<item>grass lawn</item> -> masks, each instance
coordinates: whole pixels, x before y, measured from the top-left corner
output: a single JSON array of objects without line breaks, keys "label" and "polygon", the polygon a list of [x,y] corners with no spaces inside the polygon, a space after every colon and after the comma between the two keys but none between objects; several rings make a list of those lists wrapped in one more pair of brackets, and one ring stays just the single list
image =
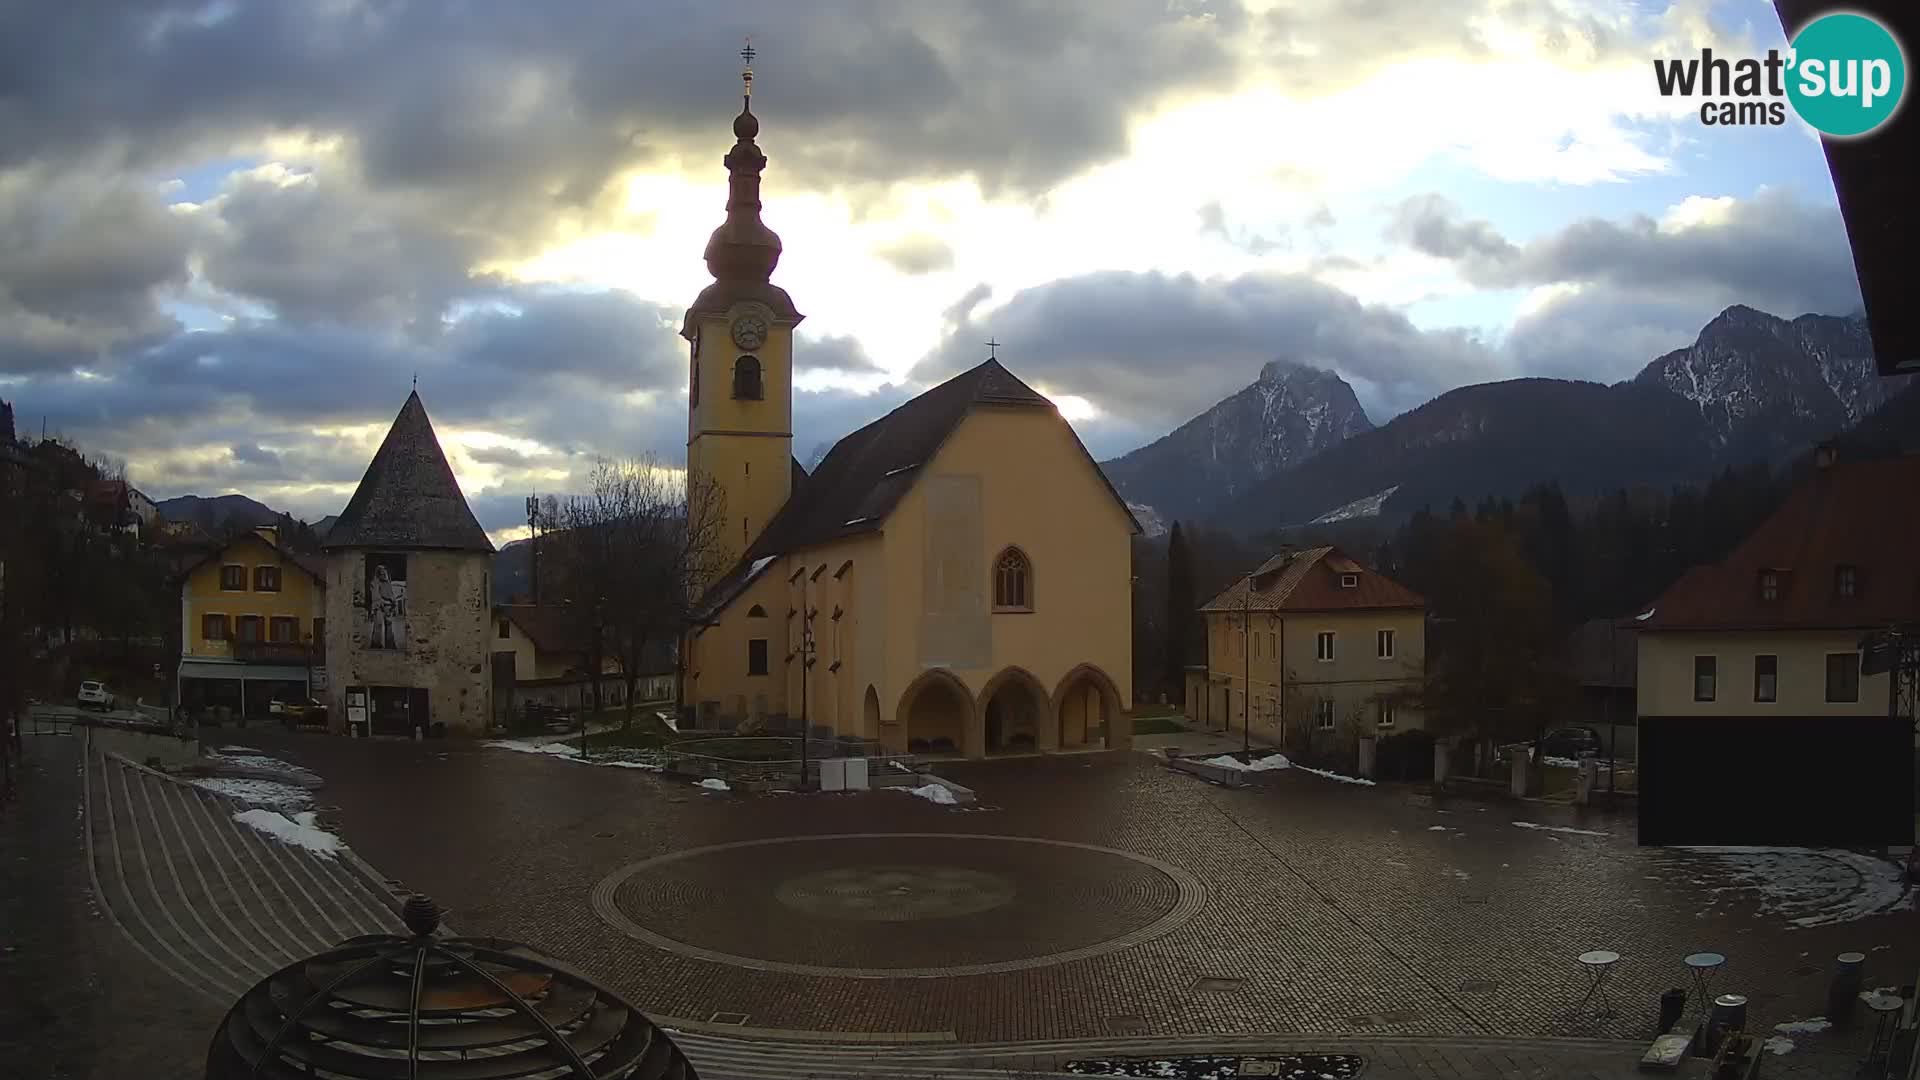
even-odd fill
[{"label": "grass lawn", "polygon": [[1169,734],[1185,731],[1186,727],[1177,713],[1148,716],[1134,716],[1133,721],[1133,730],[1135,735]]}]

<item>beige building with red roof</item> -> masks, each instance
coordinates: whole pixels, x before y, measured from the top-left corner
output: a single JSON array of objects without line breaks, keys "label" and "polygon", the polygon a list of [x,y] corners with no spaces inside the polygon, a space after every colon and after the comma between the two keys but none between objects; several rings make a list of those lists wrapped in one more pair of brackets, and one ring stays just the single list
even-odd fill
[{"label": "beige building with red roof", "polygon": [[1861,673],[1860,641],[1868,634],[1920,618],[1920,455],[1840,465],[1823,449],[1812,476],[1794,489],[1779,509],[1717,565],[1693,567],[1638,617],[1638,712],[1641,717],[1778,715],[1787,717],[1887,715],[1889,707],[1888,675]]},{"label": "beige building with red roof", "polygon": [[1215,731],[1251,731],[1269,742],[1322,752],[1342,752],[1362,735],[1383,736],[1424,726],[1424,717],[1414,704],[1426,669],[1425,599],[1331,546],[1279,553],[1201,607],[1207,642],[1207,664],[1188,671],[1187,699],[1196,721]]},{"label": "beige building with red roof", "polygon": [[682,648],[683,700],[693,723],[714,728],[761,724],[871,740],[893,751],[969,755],[1131,744],[1131,541],[1139,526],[1057,407],[991,356],[838,441],[809,475],[792,459],[793,333],[802,316],[787,293],[771,281],[782,242],[761,220],[759,121],[745,108],[733,124],[727,215],[708,243],[705,260],[713,279],[686,312],[682,333],[690,345],[688,472],[724,496],[721,538],[729,569],[704,585]]}]

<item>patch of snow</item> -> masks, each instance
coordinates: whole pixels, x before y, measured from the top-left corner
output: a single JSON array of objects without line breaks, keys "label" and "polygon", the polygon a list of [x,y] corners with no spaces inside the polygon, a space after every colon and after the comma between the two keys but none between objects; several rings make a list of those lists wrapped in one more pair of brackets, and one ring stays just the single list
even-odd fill
[{"label": "patch of snow", "polygon": [[562,742],[541,742],[530,740],[491,740],[481,744],[485,747],[565,757],[577,757],[580,753],[577,747]]},{"label": "patch of snow", "polygon": [[283,809],[307,806],[312,800],[310,793],[303,788],[268,780],[226,777],[201,777],[190,780],[194,786],[216,794],[266,806]]},{"label": "patch of snow", "polygon": [[1653,617],[1657,609],[1655,608],[1649,608],[1647,611],[1634,617],[1636,621],[1645,621]]},{"label": "patch of snow", "polygon": [[234,814],[234,819],[290,845],[301,847],[323,857],[332,858],[345,846],[338,836],[321,829],[313,824],[315,817],[310,813],[301,814],[297,820],[265,808],[254,808]]},{"label": "patch of snow", "polygon": [[1783,1055],[1793,1051],[1796,1044],[1790,1039],[1777,1035],[1766,1039],[1762,1045],[1765,1051],[1774,1055]]},{"label": "patch of snow", "polygon": [[888,789],[898,791],[918,797],[940,805],[957,805],[957,800],[952,791],[943,785],[935,783],[913,788],[896,787]]},{"label": "patch of snow", "polygon": [[749,577],[757,575],[778,556],[767,556],[756,559],[751,565],[749,573]]},{"label": "patch of snow", "polygon": [[244,747],[222,747],[220,752],[203,754],[203,762],[214,767],[259,772],[278,772],[293,777],[313,779],[317,781],[318,777],[309,770]]},{"label": "patch of snow", "polygon": [[1783,1034],[1811,1034],[1825,1031],[1832,1027],[1831,1022],[1823,1017],[1779,1023],[1774,1026],[1774,1030]]},{"label": "patch of snow", "polygon": [[1168,526],[1162,516],[1151,505],[1127,502],[1127,508],[1141,527],[1144,538],[1153,538],[1163,535],[1168,531]]},{"label": "patch of snow", "polygon": [[1852,921],[1874,915],[1913,909],[1914,897],[1900,866],[1871,856],[1842,850],[1780,847],[1708,846],[1677,849],[1713,857],[1732,873],[1736,886],[1757,893],[1761,912],[1786,917],[1792,928],[1804,928]]},{"label": "patch of snow", "polygon": [[1435,831],[1444,832],[1451,831],[1448,826],[1440,825],[1429,826],[1427,831]]},{"label": "patch of snow", "polygon": [[1353,777],[1324,770],[1315,769],[1310,767],[1297,765],[1293,767],[1301,771],[1339,782],[1350,784],[1366,786],[1376,786],[1376,781],[1369,779]]},{"label": "patch of snow", "polygon": [[718,792],[730,791],[730,787],[726,781],[719,778],[709,777],[701,780],[698,786],[706,790]]},{"label": "patch of snow", "polygon": [[1605,837],[1610,835],[1609,833],[1568,827],[1548,826],[1529,822],[1515,821],[1510,824],[1518,828],[1566,834]]},{"label": "patch of snow", "polygon": [[1249,772],[1258,772],[1278,770],[1292,767],[1289,759],[1283,754],[1274,754],[1244,762],[1230,755],[1224,755],[1202,760],[1203,764]]},{"label": "patch of snow", "polygon": [[1380,492],[1357,499],[1311,520],[1310,524],[1329,524],[1344,521],[1379,516],[1385,502],[1399,490],[1400,485],[1395,484]]}]

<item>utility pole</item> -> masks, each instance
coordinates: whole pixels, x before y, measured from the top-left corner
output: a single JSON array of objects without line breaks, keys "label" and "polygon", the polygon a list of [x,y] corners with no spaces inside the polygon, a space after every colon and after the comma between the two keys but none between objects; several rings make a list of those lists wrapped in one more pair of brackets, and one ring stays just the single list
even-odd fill
[{"label": "utility pole", "polygon": [[541,594],[540,585],[539,503],[537,493],[528,495],[525,501],[525,506],[528,520],[531,549],[531,570],[533,602],[538,606]]}]

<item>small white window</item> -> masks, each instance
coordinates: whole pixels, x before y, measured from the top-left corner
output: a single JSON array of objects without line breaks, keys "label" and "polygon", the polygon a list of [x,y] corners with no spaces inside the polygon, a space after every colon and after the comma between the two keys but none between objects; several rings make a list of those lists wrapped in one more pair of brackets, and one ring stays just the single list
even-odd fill
[{"label": "small white window", "polygon": [[1393,659],[1395,655],[1395,631],[1391,629],[1379,629],[1376,634],[1377,657],[1381,659]]},{"label": "small white window", "polygon": [[1395,723],[1395,709],[1393,704],[1386,702],[1381,702],[1378,707],[1377,727],[1384,729],[1391,729]]},{"label": "small white window", "polygon": [[1340,588],[1347,589],[1357,588],[1358,582],[1358,574],[1352,573],[1342,573],[1340,576]]},{"label": "small white window", "polygon": [[1328,698],[1321,698],[1315,700],[1315,717],[1317,727],[1322,730],[1332,730],[1335,725],[1335,704],[1333,700]]},{"label": "small white window", "polygon": [[1336,635],[1335,631],[1321,631],[1316,634],[1316,660],[1323,662],[1330,662],[1334,660],[1336,648],[1335,641]]}]

